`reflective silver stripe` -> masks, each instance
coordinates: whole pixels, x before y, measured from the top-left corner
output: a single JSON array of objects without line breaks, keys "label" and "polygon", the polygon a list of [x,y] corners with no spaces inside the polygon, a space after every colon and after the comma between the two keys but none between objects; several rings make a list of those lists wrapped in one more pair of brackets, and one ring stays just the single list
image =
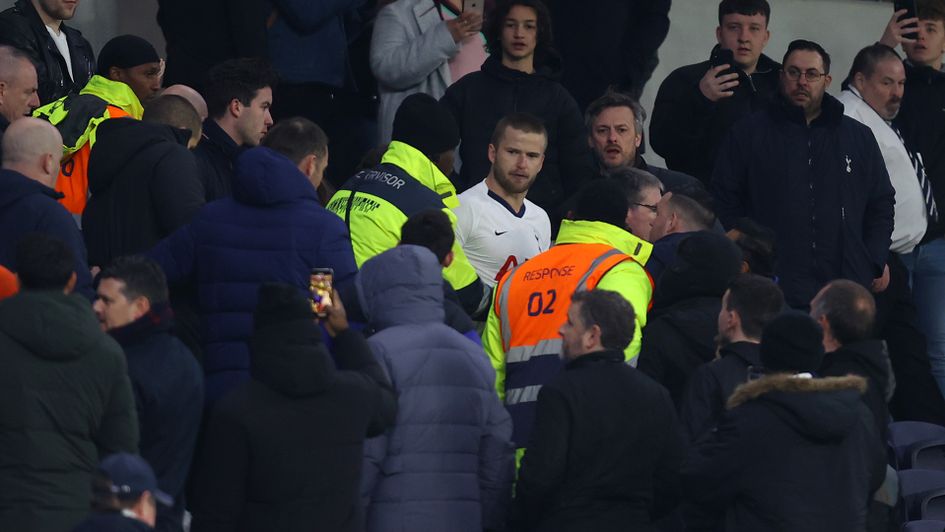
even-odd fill
[{"label": "reflective silver stripe", "polygon": [[512,405],[536,401],[542,385],[531,385],[520,388],[509,389],[506,394],[506,405]]},{"label": "reflective silver stripe", "polygon": [[506,364],[525,362],[534,357],[548,355],[559,355],[562,350],[562,339],[560,338],[542,340],[534,345],[511,347],[506,354]]},{"label": "reflective silver stripe", "polygon": [[510,322],[508,301],[510,289],[509,286],[512,282],[515,268],[506,274],[507,279],[505,283],[502,283],[498,295],[499,313],[500,323],[502,331],[503,348],[508,350],[511,340],[511,327]]},{"label": "reflective silver stripe", "polygon": [[624,253],[616,249],[611,249],[600,256],[593,261],[586,272],[579,281],[574,292],[584,291],[588,290],[586,286],[587,281],[591,275],[600,265],[603,261],[615,255],[622,254]]}]

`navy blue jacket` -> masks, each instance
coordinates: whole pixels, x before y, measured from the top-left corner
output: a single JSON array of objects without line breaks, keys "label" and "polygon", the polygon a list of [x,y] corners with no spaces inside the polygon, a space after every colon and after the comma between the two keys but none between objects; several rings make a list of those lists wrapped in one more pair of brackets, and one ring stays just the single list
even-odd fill
[{"label": "navy blue jacket", "polygon": [[720,147],[713,176],[713,192],[717,200],[717,213],[724,227],[730,228],[739,217],[748,217],[775,231],[778,262],[776,272],[788,304],[803,309],[823,285],[833,279],[846,278],[867,286],[882,274],[888,253],[893,225],[894,193],[879,147],[869,128],[844,115],[842,103],[825,93],[821,115],[808,126],[801,108],[787,103],[783,98],[764,111],[752,115],[736,124]]},{"label": "navy blue jacket", "polygon": [[203,374],[195,358],[183,343],[171,334],[172,315],[167,304],[155,304],[147,315],[127,325],[108,332],[121,345],[126,355],[138,416],[141,437],[139,442],[140,454],[153,468],[161,490],[173,497],[175,504],[173,509],[158,505],[156,530],[163,532],[181,531],[184,508],[183,496],[201,419],[203,400]]},{"label": "navy blue jacket", "polygon": [[75,270],[77,277],[76,291],[90,299],[94,297],[91,276],[87,261],[87,253],[82,237],[74,220],[68,211],[57,200],[63,196],[54,190],[17,172],[7,169],[0,169],[0,264],[15,272],[15,251],[17,243],[28,233],[36,232],[60,239],[69,247],[75,256]]},{"label": "navy blue jacket", "polygon": [[395,425],[382,437],[367,441],[362,493],[367,501],[367,531],[438,530],[479,532],[502,527],[513,475],[512,422],[494,390],[494,372],[483,349],[444,323],[442,276],[439,263],[429,249],[403,244],[366,261],[359,276],[370,324],[380,331],[367,340],[391,380],[398,397],[398,412]]},{"label": "navy blue jacket", "polygon": [[289,159],[265,147],[258,147],[245,152],[236,162],[233,197],[209,203],[199,211],[192,223],[183,227],[157,245],[150,253],[163,268],[170,283],[191,278],[195,281],[205,350],[204,368],[207,378],[207,402],[211,403],[232,385],[248,379],[249,353],[247,343],[252,331],[252,313],[256,305],[258,287],[265,282],[282,282],[307,292],[311,268],[333,267],[335,284],[344,283],[354,276],[356,267],[348,233],[343,221],[320,205],[315,190],[307,179]]}]

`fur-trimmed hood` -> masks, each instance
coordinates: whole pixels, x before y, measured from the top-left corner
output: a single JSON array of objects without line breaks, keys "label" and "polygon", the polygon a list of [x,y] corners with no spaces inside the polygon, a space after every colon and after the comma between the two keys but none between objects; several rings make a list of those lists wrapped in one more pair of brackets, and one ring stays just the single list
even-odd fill
[{"label": "fur-trimmed hood", "polygon": [[862,406],[861,395],[867,390],[867,380],[858,376],[819,378],[800,378],[786,374],[774,374],[743,384],[737,388],[727,402],[727,408],[733,410],[744,405],[754,404],[763,405],[771,410],[783,421],[799,432],[814,440],[841,440],[852,428],[859,418]]}]

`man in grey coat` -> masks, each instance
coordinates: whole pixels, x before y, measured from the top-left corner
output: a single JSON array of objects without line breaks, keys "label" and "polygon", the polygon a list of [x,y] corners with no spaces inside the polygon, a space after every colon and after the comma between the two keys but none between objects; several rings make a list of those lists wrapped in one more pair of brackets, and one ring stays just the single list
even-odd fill
[{"label": "man in grey coat", "polygon": [[360,291],[370,323],[378,332],[368,341],[395,388],[399,406],[395,425],[382,436],[366,442],[362,482],[367,532],[406,530],[441,530],[478,532],[503,528],[506,508],[510,496],[513,471],[512,423],[494,391],[495,375],[482,348],[443,323],[443,288],[439,262],[430,250],[417,246],[401,245],[366,261],[359,275]]},{"label": "man in grey coat", "polygon": [[[390,142],[394,116],[402,101],[411,94],[421,92],[428,94],[439,100],[454,81],[454,69],[450,64],[468,41],[472,50],[482,25],[482,15],[471,11],[462,13],[462,1],[397,0],[380,10],[374,23],[370,53],[371,70],[377,79],[380,104],[378,115],[379,144]],[[455,13],[453,4],[458,4],[459,13]]]}]

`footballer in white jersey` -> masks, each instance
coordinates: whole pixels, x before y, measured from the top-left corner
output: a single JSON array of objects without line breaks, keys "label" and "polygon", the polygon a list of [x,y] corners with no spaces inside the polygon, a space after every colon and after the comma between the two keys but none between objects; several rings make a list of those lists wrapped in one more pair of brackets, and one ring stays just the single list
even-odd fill
[{"label": "footballer in white jersey", "polygon": [[526,199],[518,212],[500,196],[489,190],[485,180],[459,195],[460,206],[454,209],[457,218],[456,235],[460,244],[483,283],[491,287],[508,271],[529,259],[549,249],[551,242],[551,225],[547,213],[537,205]]}]

